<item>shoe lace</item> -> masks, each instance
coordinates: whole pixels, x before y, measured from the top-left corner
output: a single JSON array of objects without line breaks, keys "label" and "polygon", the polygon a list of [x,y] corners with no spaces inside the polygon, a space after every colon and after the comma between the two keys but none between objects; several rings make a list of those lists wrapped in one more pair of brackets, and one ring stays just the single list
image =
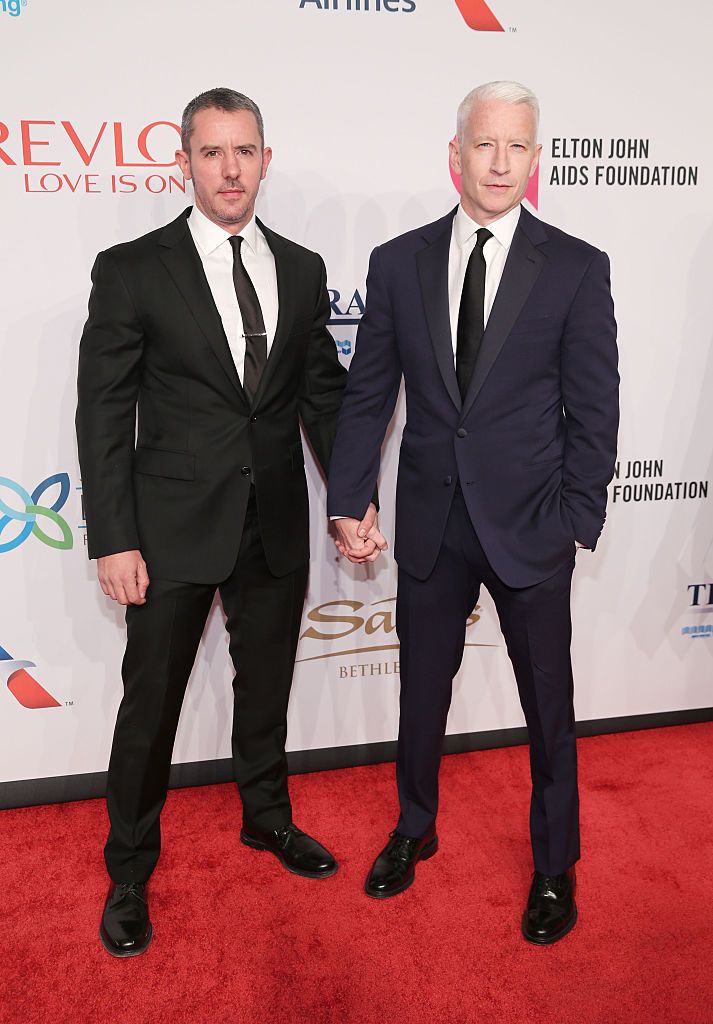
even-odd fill
[{"label": "shoe lace", "polygon": [[291,838],[299,831],[295,825],[292,823],[274,831],[275,832],[278,843],[282,849],[285,849]]},{"label": "shoe lace", "polygon": [[412,846],[414,841],[412,838],[401,835],[395,831],[389,834],[392,841],[390,845],[389,855],[392,860],[396,860],[407,861],[410,856]]},{"label": "shoe lace", "polygon": [[537,894],[554,900],[558,900],[562,893],[564,875],[558,875],[552,876],[537,874],[535,881],[535,886]]},{"label": "shoe lace", "polygon": [[128,896],[132,896],[146,903],[145,892],[145,887],[144,883],[132,882],[120,883],[117,886],[117,895],[121,898]]}]

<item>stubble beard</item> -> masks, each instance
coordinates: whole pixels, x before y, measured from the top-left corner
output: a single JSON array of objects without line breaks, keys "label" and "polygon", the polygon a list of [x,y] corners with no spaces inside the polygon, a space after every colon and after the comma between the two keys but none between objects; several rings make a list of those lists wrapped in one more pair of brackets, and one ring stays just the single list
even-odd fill
[{"label": "stubble beard", "polygon": [[202,192],[196,197],[200,199],[200,205],[209,210],[213,220],[225,225],[232,225],[239,224],[247,220],[250,208],[250,200],[246,198],[237,205],[219,205],[220,201],[220,196],[214,196],[208,197]]}]

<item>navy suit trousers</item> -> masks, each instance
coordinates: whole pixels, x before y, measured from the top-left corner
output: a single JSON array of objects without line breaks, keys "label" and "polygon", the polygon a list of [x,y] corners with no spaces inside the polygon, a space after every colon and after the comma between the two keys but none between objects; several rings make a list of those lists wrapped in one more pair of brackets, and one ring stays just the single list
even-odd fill
[{"label": "navy suit trousers", "polygon": [[421,581],[400,569],[397,604],[397,629],[400,642],[401,686],[397,776],[401,815],[396,829],[403,834],[418,838],[435,822],[438,805],[438,774],[454,677],[462,662],[467,618],[477,603],[481,585],[486,587],[494,601],[514,672],[529,734],[532,787],[530,826],[535,869],[549,875],[564,873],[579,857],[579,811],[572,672],[570,654],[571,630],[570,593],[575,554],[551,577],[535,585],[519,589],[506,586],[491,568],[473,527],[460,488],[456,489],[443,541],[433,573]]}]

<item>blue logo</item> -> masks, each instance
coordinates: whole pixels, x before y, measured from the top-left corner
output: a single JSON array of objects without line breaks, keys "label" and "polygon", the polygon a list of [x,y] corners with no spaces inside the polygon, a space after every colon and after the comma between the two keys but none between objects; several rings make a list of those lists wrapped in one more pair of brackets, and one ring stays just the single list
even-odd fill
[{"label": "blue logo", "polygon": [[[42,481],[31,494],[19,484],[8,478],[0,476],[0,553],[8,552],[20,546],[32,535],[47,546],[60,550],[70,550],[73,546],[73,536],[67,521],[58,514],[67,501],[70,489],[70,482],[68,473],[58,473]],[[44,506],[39,503],[42,496],[52,485],[59,485],[59,492],[54,502],[49,506]],[[38,520],[50,520],[57,528],[60,534],[59,538],[48,535],[41,527]],[[19,531],[11,540],[4,540],[5,531],[13,522],[21,524]],[[16,498],[12,505],[3,499],[3,491],[9,491]]]},{"label": "blue logo", "polygon": [[21,14],[22,8],[27,7],[28,3],[28,0],[0,0],[0,13],[5,13],[12,17],[17,17]]},{"label": "blue logo", "polygon": [[[358,290],[354,291],[350,298],[342,298],[342,294],[334,289],[328,289],[331,307],[331,316],[329,322],[329,327],[342,330],[345,328],[358,326],[365,311],[365,304]],[[352,355],[354,348],[353,338],[343,336],[339,338],[335,337],[335,343],[339,354],[345,356]]]},{"label": "blue logo", "polygon": [[[707,581],[690,584],[687,587],[691,610],[696,613],[709,614],[713,613],[713,582]],[[693,638],[709,638],[713,633],[713,623],[700,623],[681,627],[681,635]]]},{"label": "blue logo", "polygon": [[681,631],[682,635],[697,638],[701,637],[708,638],[713,634],[713,624],[701,624],[697,625],[694,625],[682,627]]}]

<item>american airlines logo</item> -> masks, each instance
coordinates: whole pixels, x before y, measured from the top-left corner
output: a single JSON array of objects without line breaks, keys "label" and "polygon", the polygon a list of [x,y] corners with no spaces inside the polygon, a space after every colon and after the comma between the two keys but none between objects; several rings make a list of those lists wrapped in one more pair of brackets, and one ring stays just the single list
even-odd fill
[{"label": "american airlines logo", "polygon": [[299,4],[300,11],[309,9],[327,11],[364,12],[413,13],[416,9],[416,0],[340,0],[301,0]]},{"label": "american airlines logo", "polygon": [[22,707],[32,710],[46,708],[60,707],[61,705],[27,670],[36,667],[34,662],[16,659],[0,646],[0,680],[4,679],[7,688]]},{"label": "american airlines logo", "polygon": [[456,5],[468,26],[475,31],[488,31],[503,32],[504,28],[490,8],[483,0],[456,0]]}]

